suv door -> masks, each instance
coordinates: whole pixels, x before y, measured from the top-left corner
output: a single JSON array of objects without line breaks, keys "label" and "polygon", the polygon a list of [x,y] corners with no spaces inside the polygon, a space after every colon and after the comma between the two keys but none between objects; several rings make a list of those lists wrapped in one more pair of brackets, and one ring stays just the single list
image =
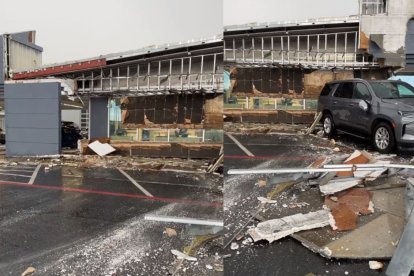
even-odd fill
[{"label": "suv door", "polygon": [[360,132],[365,134],[369,134],[370,118],[371,110],[366,111],[362,110],[359,106],[359,102],[362,100],[366,101],[367,103],[371,103],[372,97],[369,87],[365,83],[361,82],[356,82],[354,86],[354,90],[352,98],[351,109],[351,121],[354,127]]},{"label": "suv door", "polygon": [[331,112],[332,110],[333,119],[337,127],[342,128],[348,128],[351,124],[351,105],[353,104],[352,99],[354,87],[354,82],[344,82],[340,83],[333,94],[332,101],[332,105]]}]

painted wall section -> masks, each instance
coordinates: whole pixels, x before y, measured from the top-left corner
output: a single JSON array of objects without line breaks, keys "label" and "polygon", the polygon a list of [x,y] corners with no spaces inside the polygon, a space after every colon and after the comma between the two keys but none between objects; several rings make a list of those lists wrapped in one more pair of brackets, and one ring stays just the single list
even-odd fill
[{"label": "painted wall section", "polygon": [[5,109],[6,131],[6,156],[26,156],[49,155],[60,154],[61,148],[61,121],[60,98],[60,83],[27,83],[23,84],[5,84]]}]

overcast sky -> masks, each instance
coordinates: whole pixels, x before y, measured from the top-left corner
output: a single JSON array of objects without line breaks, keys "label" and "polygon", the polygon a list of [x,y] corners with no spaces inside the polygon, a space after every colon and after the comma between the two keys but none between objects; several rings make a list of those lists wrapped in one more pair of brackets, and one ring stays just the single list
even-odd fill
[{"label": "overcast sky", "polygon": [[345,16],[354,15],[358,13],[358,0],[224,0],[224,25],[242,24],[256,22],[269,22],[291,20],[302,20],[311,18]]},{"label": "overcast sky", "polygon": [[222,25],[241,24],[256,22],[263,22],[352,15],[358,13],[358,0],[225,0],[37,0],[0,0],[1,13],[0,20],[0,33],[33,30],[37,30],[37,44],[44,48],[43,59],[43,64],[93,57],[98,55],[138,49],[146,46],[209,37],[222,33]]},{"label": "overcast sky", "polygon": [[139,49],[146,46],[195,39],[212,37],[222,32],[223,20],[223,13],[222,0],[37,0],[0,0],[0,34],[30,30],[37,30],[36,43],[44,48],[43,57],[43,64],[93,57],[103,54]]}]

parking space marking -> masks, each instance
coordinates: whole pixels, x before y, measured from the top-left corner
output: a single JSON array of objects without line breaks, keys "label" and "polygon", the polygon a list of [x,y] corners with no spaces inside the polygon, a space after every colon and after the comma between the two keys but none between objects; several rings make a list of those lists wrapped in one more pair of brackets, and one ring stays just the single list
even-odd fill
[{"label": "parking space marking", "polygon": [[253,157],[254,155],[246,148],[234,137],[231,134],[227,133],[225,134],[247,155]]},{"label": "parking space marking", "polygon": [[146,195],[151,197],[155,197],[150,193],[144,188],[140,185],[130,176],[124,171],[122,169],[118,168],[119,171],[126,177],[139,189]]},{"label": "parking space marking", "polygon": [[231,159],[242,159],[261,160],[303,160],[314,159],[314,158],[306,156],[287,156],[283,155],[279,156],[255,156],[235,155],[224,155],[224,158]]},{"label": "parking space marking", "polygon": [[41,167],[41,164],[39,164],[34,171],[28,183],[29,184],[33,184]]},{"label": "parking space marking", "polygon": [[156,197],[139,194],[132,194],[111,192],[96,190],[85,189],[77,188],[73,188],[61,186],[57,186],[38,184],[30,184],[23,182],[4,181],[0,181],[0,185],[4,185],[21,187],[32,188],[38,188],[52,190],[81,193],[103,195],[122,197],[142,199],[156,201],[181,204],[194,205],[214,207],[223,207],[223,202],[219,201],[206,201],[183,199],[178,198]]},{"label": "parking space marking", "polygon": [[21,177],[30,178],[31,176],[26,175],[14,174],[8,173],[4,173],[0,172],[0,175],[14,176]]},{"label": "parking space marking", "polygon": [[14,169],[0,169],[0,172],[28,172],[32,173],[33,171],[34,170],[30,170]]}]

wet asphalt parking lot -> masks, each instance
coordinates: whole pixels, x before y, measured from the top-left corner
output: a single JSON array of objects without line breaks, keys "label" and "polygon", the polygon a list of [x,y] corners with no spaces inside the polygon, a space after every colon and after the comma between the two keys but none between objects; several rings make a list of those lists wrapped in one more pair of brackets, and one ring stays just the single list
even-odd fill
[{"label": "wet asphalt parking lot", "polygon": [[[36,268],[35,275],[165,275],[176,260],[169,250],[174,249],[181,250],[191,243],[192,237],[188,236],[185,225],[144,220],[145,214],[220,220],[222,216],[222,196],[221,192],[222,178],[213,174],[191,173],[180,173],[169,171],[139,171],[98,168],[54,167],[47,169],[43,166],[9,166],[0,168],[0,275],[19,275],[29,266]],[[213,255],[220,250],[220,246],[214,244],[204,249],[204,256]],[[178,236],[168,237],[162,233],[167,226],[176,229]],[[197,264],[192,264],[187,271],[199,273]]]}]

